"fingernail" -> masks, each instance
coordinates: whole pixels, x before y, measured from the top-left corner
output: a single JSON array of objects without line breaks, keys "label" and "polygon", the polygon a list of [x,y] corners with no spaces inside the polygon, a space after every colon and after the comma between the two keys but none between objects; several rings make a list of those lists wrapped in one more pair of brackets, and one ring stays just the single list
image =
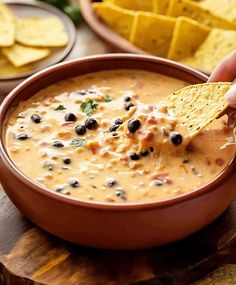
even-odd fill
[{"label": "fingernail", "polygon": [[228,102],[231,107],[236,108],[236,85],[235,83],[225,95],[225,98],[227,102]]}]

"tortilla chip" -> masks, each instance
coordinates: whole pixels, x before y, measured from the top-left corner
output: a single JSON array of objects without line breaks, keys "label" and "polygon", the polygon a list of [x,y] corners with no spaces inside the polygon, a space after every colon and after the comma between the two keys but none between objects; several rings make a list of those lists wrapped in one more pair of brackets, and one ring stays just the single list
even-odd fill
[{"label": "tortilla chip", "polygon": [[200,5],[214,14],[222,18],[232,22],[236,22],[236,0],[205,0],[200,2]]},{"label": "tortilla chip", "polygon": [[43,47],[56,47],[65,46],[68,42],[68,36],[64,29],[63,25],[59,19],[55,17],[29,17],[27,18],[18,18],[16,22],[16,40],[20,43],[25,45]]},{"label": "tortilla chip", "polygon": [[131,31],[136,13],[119,7],[110,3],[106,2],[107,3],[96,3],[92,4],[92,6],[98,14],[109,27],[114,31],[123,37],[129,40]]},{"label": "tortilla chip", "polygon": [[15,28],[14,17],[12,13],[9,8],[5,4],[1,4],[1,1],[0,3],[0,46],[5,47],[13,45],[15,40]]},{"label": "tortilla chip", "polygon": [[229,106],[225,99],[224,95],[229,89],[233,84],[225,82],[218,82],[216,83],[209,83],[193,85],[188,86],[178,91],[173,93],[163,100],[163,101],[167,106],[169,113],[176,117],[178,121],[178,126],[185,129],[189,137],[191,138],[198,134],[199,132],[215,119]]},{"label": "tortilla chip", "polygon": [[193,57],[186,58],[181,60],[182,63],[201,69],[207,72],[211,73],[217,65],[223,58],[236,49],[236,31],[229,30],[213,29],[209,34],[206,39],[196,52]]},{"label": "tortilla chip", "polygon": [[156,13],[162,14],[166,14],[169,3],[169,0],[153,0],[153,12]]},{"label": "tortilla chip", "polygon": [[184,17],[179,17],[176,22],[170,47],[168,54],[168,59],[179,60],[188,57],[193,56],[195,52],[198,48],[203,42],[206,38],[210,31],[210,28],[197,22],[197,21]]},{"label": "tortilla chip", "polygon": [[137,16],[135,19],[130,39],[131,43],[154,55],[159,56],[166,57],[168,52],[173,32],[176,20],[170,17],[146,12],[138,12]]},{"label": "tortilla chip", "polygon": [[30,71],[32,69],[31,66],[27,65],[22,67],[16,67],[11,63],[8,60],[0,51],[0,75],[1,77],[5,77],[17,75],[23,74]]},{"label": "tortilla chip", "polygon": [[185,16],[193,19],[205,25],[210,27],[214,27],[224,29],[236,29],[236,23],[231,22],[221,18],[211,13],[206,9],[200,6],[200,4],[194,2],[189,0],[170,0],[170,3],[167,11],[167,15],[176,17],[181,16]]},{"label": "tortilla chip", "polygon": [[14,45],[10,47],[6,47],[2,49],[2,52],[13,65],[17,67],[20,67],[30,63],[33,62],[40,60],[46,57],[50,54],[50,49],[46,48],[38,48],[28,47],[17,44]]},{"label": "tortilla chip", "polygon": [[113,0],[112,2],[118,6],[126,9],[138,11],[153,11],[153,5],[152,0]]}]

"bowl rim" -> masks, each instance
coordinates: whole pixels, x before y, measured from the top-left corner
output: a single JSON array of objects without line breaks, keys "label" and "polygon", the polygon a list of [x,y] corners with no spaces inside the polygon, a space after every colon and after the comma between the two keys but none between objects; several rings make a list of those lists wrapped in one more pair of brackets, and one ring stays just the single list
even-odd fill
[{"label": "bowl rim", "polygon": [[127,59],[129,60],[150,62],[160,64],[181,70],[199,78],[203,80],[209,79],[206,75],[199,71],[179,63],[165,59],[148,55],[128,54],[119,53],[117,54],[109,54],[95,55],[63,62],[44,69],[36,73],[25,80],[10,92],[3,101],[0,107],[0,129],[1,133],[0,140],[0,162],[19,180],[29,188],[34,191],[58,202],[62,202],[70,205],[103,210],[112,210],[116,211],[149,209],[166,207],[174,205],[199,197],[215,190],[216,186],[220,186],[224,184],[224,181],[233,175],[233,171],[236,167],[236,155],[233,155],[233,157],[220,173],[206,184],[198,188],[177,196],[171,197],[165,200],[141,202],[113,203],[98,201],[92,201],[76,198],[58,193],[38,184],[27,176],[19,169],[17,167],[11,159],[6,149],[4,142],[4,133],[3,129],[6,114],[15,98],[19,95],[24,88],[30,85],[32,81],[38,80],[42,77],[47,76],[54,72],[67,67],[87,62],[95,62],[107,60],[111,61],[115,59]]},{"label": "bowl rim", "polygon": [[[34,0],[4,0],[3,3],[9,5],[9,6],[14,5],[26,6],[38,8],[42,10],[44,10],[48,12],[53,16],[60,20],[63,26],[67,25],[67,29],[66,33],[68,36],[68,42],[66,46],[58,47],[61,49],[61,53],[51,62],[49,63],[45,63],[44,67],[38,67],[32,70],[23,73],[10,76],[0,76],[0,83],[3,82],[3,83],[13,81],[25,79],[30,76],[50,66],[58,63],[64,60],[71,52],[74,47],[76,40],[76,30],[75,26],[70,18],[56,7],[51,5],[44,2],[38,2]],[[51,49],[55,48],[56,47],[51,47]]]}]

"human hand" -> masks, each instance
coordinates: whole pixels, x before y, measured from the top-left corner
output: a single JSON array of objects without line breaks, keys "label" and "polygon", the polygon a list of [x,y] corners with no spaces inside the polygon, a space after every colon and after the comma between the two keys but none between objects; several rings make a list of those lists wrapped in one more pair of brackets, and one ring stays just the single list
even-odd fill
[{"label": "human hand", "polygon": [[[231,82],[236,83],[236,51],[235,51],[229,55],[218,65],[209,78],[208,82]],[[231,108],[227,111],[228,117],[228,126],[232,128],[236,126],[236,85],[235,83],[225,95],[225,98],[229,104]]]}]

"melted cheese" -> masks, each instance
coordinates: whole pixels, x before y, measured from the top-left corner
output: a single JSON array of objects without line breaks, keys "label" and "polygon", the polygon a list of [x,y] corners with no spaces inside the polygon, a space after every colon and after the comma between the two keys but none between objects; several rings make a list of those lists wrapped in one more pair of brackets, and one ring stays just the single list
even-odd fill
[{"label": "melted cheese", "polygon": [[[178,147],[171,143],[171,133],[175,131],[176,119],[169,115],[166,106],[158,106],[159,99],[189,84],[182,81],[159,74],[144,71],[126,70],[115,70],[93,73],[59,82],[41,91],[26,101],[20,103],[12,112],[7,123],[6,142],[10,157],[19,169],[33,180],[53,191],[83,199],[111,202],[156,201],[179,195],[197,188],[207,183],[217,175],[227,164],[234,154],[234,146],[222,147],[233,134],[225,124],[225,118],[217,120],[195,138],[187,148],[185,141]],[[87,129],[85,135],[78,135],[75,131],[75,126],[84,125],[87,118],[94,118],[98,124],[97,128],[93,130]],[[141,126],[133,133],[129,132],[128,123],[132,119],[139,120]],[[66,121],[65,116],[69,113],[73,113],[76,117],[76,121]],[[110,131],[116,119],[123,121],[116,130]],[[31,120],[32,115],[39,115],[41,120],[38,124]],[[30,138],[23,140],[16,139],[21,134],[26,135]],[[52,146],[59,141],[63,147]],[[133,106],[127,111],[127,105],[132,102]],[[69,158],[71,163],[67,164],[65,158]]]}]

